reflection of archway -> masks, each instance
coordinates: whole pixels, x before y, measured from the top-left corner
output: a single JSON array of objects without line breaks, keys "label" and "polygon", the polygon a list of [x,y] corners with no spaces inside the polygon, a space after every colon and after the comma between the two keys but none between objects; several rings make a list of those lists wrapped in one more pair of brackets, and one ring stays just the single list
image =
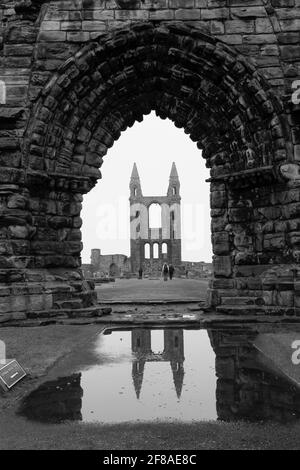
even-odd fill
[{"label": "reflection of archway", "polygon": [[[272,205],[270,188],[277,185],[276,165],[286,159],[289,139],[288,124],[283,125],[282,107],[252,63],[245,59],[232,48],[200,30],[178,23],[159,24],[135,23],[128,28],[110,33],[91,43],[67,61],[50,80],[34,107],[26,138],[24,164],[27,169],[27,183],[32,195],[47,200],[64,201],[65,218],[53,213],[48,223],[51,228],[55,225],[67,236],[61,240],[41,241],[35,234],[36,227],[28,227],[32,238],[27,252],[35,267],[35,256],[45,269],[56,267],[73,272],[80,264],[81,243],[79,234],[80,224],[81,196],[92,188],[99,177],[103,157],[125,129],[153,110],[163,119],[168,118],[184,130],[202,151],[211,172],[212,235],[215,278],[211,284],[210,303],[226,309],[236,295],[250,297],[251,306],[268,302],[272,306],[277,305],[277,296],[267,297],[264,293],[263,277],[258,277],[278,264],[277,278],[283,270],[282,266],[292,262],[293,246],[273,253],[271,244],[269,250],[263,250],[269,239],[261,240],[261,233],[257,220],[260,207],[264,210],[263,220],[266,224],[273,213],[264,209]],[[253,276],[257,282],[253,288]]]},{"label": "reflection of archway", "polygon": [[115,263],[111,263],[109,269],[109,275],[112,277],[120,277],[120,269]]},{"label": "reflection of archway", "polygon": [[137,328],[132,330],[131,335],[131,345],[134,358],[132,365],[132,374],[133,382],[137,398],[139,398],[141,393],[145,366],[147,362],[170,362],[173,377],[173,381],[177,397],[180,398],[182,391],[184,375],[184,333],[183,329],[175,329],[167,328],[163,330],[163,350],[160,352],[154,352],[152,348],[151,339],[151,332],[154,330]]},{"label": "reflection of archway", "polygon": [[[291,359],[289,340],[292,330],[274,330],[265,326],[258,327],[248,328],[232,331],[217,329],[208,331],[212,346],[216,354],[216,365],[217,387],[216,394],[218,418],[225,421],[234,421],[241,420],[260,421],[265,420],[287,422],[300,421],[300,398],[298,366],[294,366],[294,371],[291,370],[293,366]],[[298,379],[298,386],[294,385],[295,372]],[[271,350],[273,355],[272,360],[268,354]],[[255,346],[259,340],[259,349]],[[294,337],[298,337],[298,331]],[[286,342],[287,347],[282,346]]]}]

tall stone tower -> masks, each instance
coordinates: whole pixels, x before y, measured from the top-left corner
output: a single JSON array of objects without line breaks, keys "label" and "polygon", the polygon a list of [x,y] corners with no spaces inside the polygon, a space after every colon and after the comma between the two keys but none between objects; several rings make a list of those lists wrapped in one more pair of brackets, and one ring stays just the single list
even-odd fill
[{"label": "tall stone tower", "polygon": [[[166,196],[143,196],[140,180],[136,164],[134,162],[130,183],[130,223],[131,255],[132,271],[136,273],[141,266],[147,274],[155,274],[159,273],[164,262],[177,266],[181,264],[181,210],[180,183],[175,163],[172,164],[169,180],[169,184]],[[153,226],[151,214],[154,210],[157,216],[155,226]]]}]

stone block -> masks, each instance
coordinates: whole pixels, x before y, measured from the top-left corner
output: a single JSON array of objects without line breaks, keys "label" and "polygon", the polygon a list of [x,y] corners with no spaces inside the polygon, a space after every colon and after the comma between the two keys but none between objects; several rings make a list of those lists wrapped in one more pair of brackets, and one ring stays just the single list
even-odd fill
[{"label": "stone block", "polygon": [[101,32],[106,30],[106,25],[104,21],[99,21],[93,20],[95,21],[90,20],[92,21],[82,21],[82,30],[85,31],[99,31]]},{"label": "stone block", "polygon": [[60,24],[60,29],[63,31],[76,31],[81,30],[82,26],[82,25],[81,21],[62,21]]},{"label": "stone block", "polygon": [[[93,9],[95,10],[85,10],[82,12],[83,18],[81,19],[88,20],[103,20],[101,21],[110,20],[116,18],[116,14],[120,14],[120,12],[125,10],[118,10],[114,11],[110,10],[97,10]],[[138,12],[140,11],[139,9]]]},{"label": "stone block", "polygon": [[67,39],[67,35],[66,32],[62,31],[43,31],[39,33],[38,39],[39,41],[48,42],[62,42],[66,40]]},{"label": "stone block", "polygon": [[225,28],[224,23],[220,21],[212,20],[211,23],[211,32],[212,34],[221,35],[225,33]]},{"label": "stone block", "polygon": [[212,191],[210,196],[211,204],[211,208],[213,209],[222,208],[226,207],[227,203],[227,199],[228,197],[226,191]]},{"label": "stone block", "polygon": [[28,237],[29,233],[29,228],[28,226],[20,225],[14,225],[9,226],[9,232],[11,237],[14,238],[19,238],[24,239]]},{"label": "stone block", "polygon": [[280,23],[283,34],[286,32],[298,32],[300,27],[300,19],[299,18],[295,19],[281,20]]},{"label": "stone block", "polygon": [[88,31],[80,31],[76,32],[67,32],[67,41],[74,42],[85,42],[89,40],[90,36]]},{"label": "stone block", "polygon": [[253,20],[249,20],[245,21],[241,20],[226,20],[225,23],[225,30],[226,34],[238,34],[243,33],[247,34],[250,33],[254,33],[255,29],[255,21]]},{"label": "stone block", "polygon": [[281,8],[286,7],[284,8],[290,7],[294,7],[295,5],[295,0],[271,0],[271,3],[273,7],[277,8]]},{"label": "stone block", "polygon": [[261,17],[266,18],[267,16],[266,8],[263,6],[244,6],[242,7],[232,7],[230,10],[232,19],[233,18],[241,18],[248,19],[259,18]]},{"label": "stone block", "polygon": [[169,0],[169,8],[181,9],[182,8],[193,8],[194,6],[194,0]]},{"label": "stone block", "polygon": [[43,21],[40,28],[40,31],[53,31],[60,30],[60,25],[62,24],[58,21]]},{"label": "stone block", "polygon": [[195,20],[200,20],[200,9],[179,9],[175,11],[175,19],[178,20],[190,20],[188,21]]},{"label": "stone block", "polygon": [[[170,20],[174,19],[175,15],[174,11],[172,10],[153,10],[149,12],[149,20]],[[200,14],[199,17],[200,19]]]},{"label": "stone block", "polygon": [[263,245],[265,250],[271,250],[271,251],[285,248],[286,245],[285,236],[284,234],[266,234],[264,237]]},{"label": "stone block", "polygon": [[269,18],[257,18],[255,21],[255,27],[256,33],[260,34],[269,33],[273,33],[273,26]]},{"label": "stone block", "polygon": [[207,292],[207,304],[211,307],[215,307],[220,304],[220,298],[218,292],[218,290],[214,289],[208,289]]},{"label": "stone block", "polygon": [[204,20],[212,20],[229,19],[230,15],[229,10],[228,8],[213,8],[209,9],[205,9],[201,10],[201,19]]},{"label": "stone block", "polygon": [[235,282],[233,279],[219,278],[217,279],[212,279],[211,283],[211,287],[214,289],[224,289],[222,290],[229,289],[233,289],[235,286]]},{"label": "stone block", "polygon": [[230,249],[229,236],[228,232],[222,231],[224,232],[218,232],[213,234],[212,237],[213,252],[217,255],[224,255],[229,253]]},{"label": "stone block", "polygon": [[215,255],[214,257],[213,255],[213,261],[214,275],[217,277],[230,277],[232,274],[232,261],[231,256],[219,256]]},{"label": "stone block", "polygon": [[293,307],[294,305],[294,292],[292,291],[280,291],[276,293],[276,305],[278,305],[284,307]]}]

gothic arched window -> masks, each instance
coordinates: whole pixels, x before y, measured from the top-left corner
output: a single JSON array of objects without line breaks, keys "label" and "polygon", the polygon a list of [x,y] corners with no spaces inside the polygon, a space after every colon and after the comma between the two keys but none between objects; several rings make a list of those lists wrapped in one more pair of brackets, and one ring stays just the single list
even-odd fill
[{"label": "gothic arched window", "polygon": [[154,203],[150,205],[149,210],[149,228],[161,228],[162,224],[162,210],[160,204],[156,203]]}]

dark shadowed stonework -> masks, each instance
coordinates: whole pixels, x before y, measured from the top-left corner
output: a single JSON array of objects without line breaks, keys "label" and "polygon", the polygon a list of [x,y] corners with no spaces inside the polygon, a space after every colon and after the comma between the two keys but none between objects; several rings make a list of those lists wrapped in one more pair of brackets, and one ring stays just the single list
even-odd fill
[{"label": "dark shadowed stonework", "polygon": [[163,119],[169,118],[196,143],[211,170],[211,226],[214,257],[214,278],[210,285],[209,302],[219,311],[228,312],[257,310],[270,313],[300,314],[300,275],[299,271],[300,223],[299,161],[300,157],[300,115],[296,90],[300,74],[300,0],[173,0],[115,1],[93,0],[49,1],[43,0],[9,1],[1,0],[0,5],[1,32],[0,37],[0,163],[1,221],[0,236],[0,312],[24,317],[27,312],[88,306],[96,302],[92,287],[84,281],[80,269],[82,195],[91,190],[101,175],[100,170],[103,157],[125,129],[153,110]]},{"label": "dark shadowed stonework", "polygon": [[216,398],[218,419],[226,421],[237,421],[242,419],[250,421],[264,421],[269,420],[283,422],[292,422],[298,420],[300,415],[300,398],[299,389],[291,379],[289,367],[281,369],[278,365],[283,357],[286,362],[291,362],[289,356],[283,348],[276,350],[276,362],[264,362],[263,357],[253,344],[261,334],[250,329],[241,329],[237,332],[217,330],[209,331],[210,340],[216,356],[216,371],[217,381]]}]

